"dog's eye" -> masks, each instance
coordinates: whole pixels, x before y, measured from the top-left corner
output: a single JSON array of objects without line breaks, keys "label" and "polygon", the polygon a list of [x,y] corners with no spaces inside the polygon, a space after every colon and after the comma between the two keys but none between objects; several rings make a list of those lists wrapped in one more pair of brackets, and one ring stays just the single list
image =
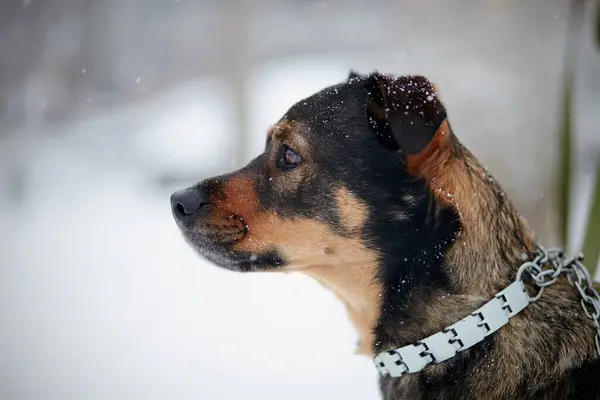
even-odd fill
[{"label": "dog's eye", "polygon": [[296,167],[301,161],[301,156],[288,147],[284,145],[281,157],[279,161],[280,168],[289,169]]},{"label": "dog's eye", "polygon": [[301,159],[301,157],[296,153],[292,150],[288,148],[287,147],[284,153],[284,160],[287,165],[296,165],[300,163]]}]

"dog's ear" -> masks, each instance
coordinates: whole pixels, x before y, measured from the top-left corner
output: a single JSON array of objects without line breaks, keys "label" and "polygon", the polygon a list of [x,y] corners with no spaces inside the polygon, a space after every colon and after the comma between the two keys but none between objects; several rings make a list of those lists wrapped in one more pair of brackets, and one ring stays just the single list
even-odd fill
[{"label": "dog's ear", "polygon": [[375,72],[368,76],[366,85],[367,89],[367,115],[371,129],[376,133],[381,144],[392,152],[402,150],[408,157],[417,155],[423,151],[434,138],[446,119],[446,111],[438,97],[434,86],[428,79],[422,76],[409,76],[391,77]]}]

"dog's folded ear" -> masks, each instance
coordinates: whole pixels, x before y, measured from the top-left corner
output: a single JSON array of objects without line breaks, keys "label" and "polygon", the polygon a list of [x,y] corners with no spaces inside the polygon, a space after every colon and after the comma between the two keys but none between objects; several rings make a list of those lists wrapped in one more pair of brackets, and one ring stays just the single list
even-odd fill
[{"label": "dog's folded ear", "polygon": [[423,151],[432,140],[446,119],[446,110],[438,98],[434,85],[426,78],[419,75],[391,77],[375,72],[367,76],[367,114],[370,126],[377,135],[380,142],[391,151],[397,151],[401,150],[408,155],[416,155]]}]

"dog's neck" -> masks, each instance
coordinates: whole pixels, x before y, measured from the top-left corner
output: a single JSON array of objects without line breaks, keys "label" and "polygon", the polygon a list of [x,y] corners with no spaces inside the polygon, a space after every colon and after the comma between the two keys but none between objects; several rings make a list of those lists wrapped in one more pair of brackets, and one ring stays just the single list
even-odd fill
[{"label": "dog's neck", "polygon": [[[419,249],[398,265],[384,260],[383,271],[393,271],[382,284],[386,289],[383,310],[376,329],[378,341],[373,345],[376,352],[402,346],[423,338],[440,330],[466,316],[509,284],[514,277],[524,257],[530,257],[535,249],[535,241],[532,232],[491,176],[465,148],[457,144],[456,151],[444,160],[437,157],[435,163],[418,165],[419,173],[426,180],[429,196],[433,197],[434,206],[429,206],[424,216],[415,215],[416,224],[423,233],[412,236],[413,241],[397,251],[407,251],[411,248]],[[420,281],[414,282],[415,274]]]},{"label": "dog's neck", "polygon": [[[524,258],[532,258],[535,248],[534,235],[498,186],[484,169],[466,149],[459,147],[450,159],[442,160],[437,156],[435,166],[420,165],[421,180],[415,181],[412,194],[420,205],[413,208],[409,221],[392,221],[388,214],[373,212],[366,227],[372,233],[384,231],[372,245],[380,256],[361,260],[353,256],[340,264],[310,268],[305,271],[335,292],[345,305],[362,339],[359,351],[371,356],[382,351],[395,349],[417,341],[443,329],[470,314],[511,282]],[[577,293],[566,283],[560,282],[545,291],[544,296],[500,330],[479,344],[448,361],[428,368],[420,373],[397,379],[386,378],[381,382],[394,386],[394,391],[410,398],[417,398],[435,386],[450,381],[454,387],[478,387],[479,392],[513,393],[517,383],[510,381],[497,382],[497,376],[514,376],[514,371],[519,370],[520,386],[533,377],[553,382],[566,371],[594,358],[594,329],[581,310]],[[550,346],[543,341],[549,331],[561,336],[561,340]],[[356,242],[350,249],[358,249]]]},{"label": "dog's neck", "polygon": [[348,249],[339,248],[336,257],[302,270],[333,291],[344,305],[359,334],[360,342],[357,352],[370,355],[414,342],[440,330],[466,316],[510,283],[516,272],[523,256],[534,253],[535,245],[532,233],[488,173],[466,149],[458,147],[451,157],[441,161],[439,156],[431,167],[425,162],[420,162],[419,171],[423,179],[402,185],[408,187],[411,206],[407,210],[407,219],[391,220],[388,214],[373,211],[365,228],[375,240],[378,256],[358,248],[364,245],[354,239]]},{"label": "dog's neck", "polygon": [[[407,252],[411,246],[420,250],[404,260],[390,248],[378,275],[383,277],[384,298],[375,332],[374,352],[396,349],[424,338],[443,329],[470,314],[513,281],[524,258],[532,259],[536,241],[531,230],[490,175],[465,148],[457,144],[455,152],[445,160],[439,154],[435,163],[419,165],[419,173],[425,180],[436,205],[426,211],[429,217],[416,217],[421,234],[413,234],[414,241],[397,250]],[[563,281],[546,290],[540,301],[532,304],[508,325],[468,351],[460,353],[452,360],[431,367],[421,373],[398,380],[386,379],[383,384],[395,385],[395,391],[411,398],[417,398],[443,382],[451,382],[456,387],[477,387],[480,393],[504,393],[510,397],[531,379],[555,382],[567,371],[597,357],[593,339],[595,331],[581,310],[577,291]],[[515,370],[519,371],[519,382],[499,381],[495,377],[510,376]],[[544,341],[549,331],[561,338],[549,346]],[[408,279],[419,279],[406,285],[401,284]]]}]

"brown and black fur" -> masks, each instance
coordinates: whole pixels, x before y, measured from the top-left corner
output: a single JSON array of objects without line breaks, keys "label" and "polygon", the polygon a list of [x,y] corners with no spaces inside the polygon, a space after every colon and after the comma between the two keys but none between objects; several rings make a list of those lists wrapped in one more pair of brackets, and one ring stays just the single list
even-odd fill
[{"label": "brown and black fur", "polygon": [[[536,245],[533,233],[489,173],[455,136],[433,85],[422,76],[393,77],[375,73],[363,77],[353,73],[349,79],[297,103],[269,131],[264,152],[242,169],[223,176],[207,179],[188,189],[203,199],[198,211],[184,215],[176,194],[172,200],[174,213],[187,241],[203,256],[222,267],[239,271],[302,271],[334,291],[345,306],[361,338],[358,351],[370,356],[379,352],[404,346],[438,331],[470,314],[513,280],[524,257],[531,257]],[[426,367],[422,372],[398,378],[381,378],[381,390],[385,399],[600,399],[600,366],[594,344],[594,327],[582,312],[577,291],[562,280],[545,291],[543,296],[482,343],[441,364]],[[301,157],[298,165],[286,165],[284,155],[287,148]]]}]

